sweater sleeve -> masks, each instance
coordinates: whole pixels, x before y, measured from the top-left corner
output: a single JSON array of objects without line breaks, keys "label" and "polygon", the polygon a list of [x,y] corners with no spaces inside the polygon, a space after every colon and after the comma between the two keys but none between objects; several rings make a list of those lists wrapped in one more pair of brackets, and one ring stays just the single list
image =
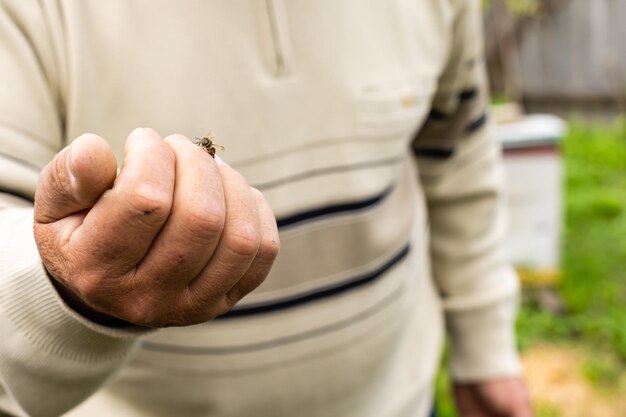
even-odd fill
[{"label": "sweater sleeve", "polygon": [[39,172],[62,146],[62,106],[60,65],[52,50],[48,31],[50,23],[45,16],[46,1],[0,0],[0,342],[0,415],[31,416],[57,416],[72,408],[97,390],[124,362],[132,350],[141,329],[110,329],[90,322],[68,308],[53,287],[43,266],[33,236],[33,218],[32,201]]},{"label": "sweater sleeve", "polygon": [[430,239],[433,274],[443,301],[448,332],[451,340],[451,373],[456,381],[476,381],[494,377],[520,374],[520,367],[516,351],[514,330],[518,293],[518,280],[513,270],[506,261],[502,246],[506,231],[506,219],[503,201],[503,173],[500,149],[490,133],[488,119],[488,91],[482,53],[481,3],[477,0],[451,0],[454,10],[448,60],[440,78],[437,92],[433,100],[430,114],[413,142],[413,151],[416,158],[421,182],[426,195],[430,227]]}]

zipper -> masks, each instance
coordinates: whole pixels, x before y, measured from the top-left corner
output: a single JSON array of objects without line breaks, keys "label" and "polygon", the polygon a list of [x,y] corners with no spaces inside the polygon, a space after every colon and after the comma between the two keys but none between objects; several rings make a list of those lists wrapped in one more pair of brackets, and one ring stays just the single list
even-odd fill
[{"label": "zipper", "polygon": [[287,25],[287,20],[285,6],[283,0],[264,0],[265,8],[267,15],[273,51],[274,71],[276,77],[281,77],[288,76],[292,70],[292,54]]}]

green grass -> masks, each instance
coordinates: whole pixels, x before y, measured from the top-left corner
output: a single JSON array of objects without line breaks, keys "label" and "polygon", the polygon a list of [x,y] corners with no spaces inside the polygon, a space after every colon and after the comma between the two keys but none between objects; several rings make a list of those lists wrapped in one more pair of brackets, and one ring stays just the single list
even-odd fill
[{"label": "green grass", "polygon": [[[570,124],[570,131],[562,146],[565,169],[565,182],[564,220],[562,238],[562,264],[563,278],[557,289],[567,307],[565,313],[558,315],[540,310],[531,293],[526,295],[519,316],[517,330],[521,350],[538,343],[551,342],[577,346],[594,353],[587,362],[581,365],[583,373],[591,384],[601,389],[616,389],[626,372],[626,126],[623,122],[600,125],[575,121]],[[447,377],[443,372],[437,383],[440,417],[454,417]],[[547,407],[538,407],[538,417],[558,416],[557,411]]]},{"label": "green grass", "polygon": [[518,328],[522,346],[537,340],[560,341],[569,341],[615,355],[622,367],[626,367],[626,135],[623,124],[605,125],[586,125],[575,121],[563,145],[563,155],[565,163],[565,217],[562,244],[562,257],[563,279],[558,288],[567,308],[566,314],[558,316],[539,311],[528,301],[522,308]]}]

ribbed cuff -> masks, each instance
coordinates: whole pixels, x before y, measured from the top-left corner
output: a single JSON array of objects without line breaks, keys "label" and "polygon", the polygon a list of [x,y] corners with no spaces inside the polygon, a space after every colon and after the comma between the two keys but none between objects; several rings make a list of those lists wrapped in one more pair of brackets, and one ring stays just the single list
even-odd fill
[{"label": "ribbed cuff", "polygon": [[519,376],[521,372],[521,367],[516,347],[515,324],[518,300],[518,292],[514,291],[506,296],[482,306],[465,309],[456,309],[446,312],[447,326],[451,341],[451,349],[450,370],[454,381],[461,382],[476,382],[496,377]]},{"label": "ribbed cuff", "polygon": [[0,211],[0,278],[0,309],[2,314],[34,345],[52,355],[82,362],[100,362],[118,360],[127,355],[134,346],[139,336],[150,331],[140,327],[112,328],[93,323],[72,310],[62,300],[50,282],[46,271],[42,264],[34,239],[32,222],[33,216],[32,209],[8,209]]}]

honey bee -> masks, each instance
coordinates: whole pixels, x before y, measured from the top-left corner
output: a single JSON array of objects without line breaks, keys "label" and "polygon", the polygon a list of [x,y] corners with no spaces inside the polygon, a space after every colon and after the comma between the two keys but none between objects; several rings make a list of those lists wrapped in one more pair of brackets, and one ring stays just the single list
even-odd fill
[{"label": "honey bee", "polygon": [[195,137],[194,143],[215,158],[216,148],[218,148],[222,151],[224,151],[224,147],[214,142],[215,137],[213,133],[208,133],[205,137],[199,138]]}]

